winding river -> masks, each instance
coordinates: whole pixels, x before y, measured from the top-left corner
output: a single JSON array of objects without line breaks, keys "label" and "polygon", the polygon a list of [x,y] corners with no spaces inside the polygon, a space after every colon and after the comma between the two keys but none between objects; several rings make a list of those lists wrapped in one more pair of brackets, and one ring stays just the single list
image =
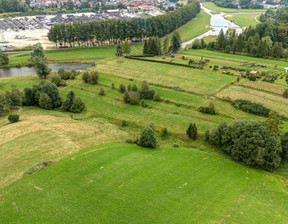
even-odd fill
[{"label": "winding river", "polygon": [[225,32],[224,33],[229,29],[235,29],[238,34],[242,33],[242,28],[234,23],[224,18],[224,15],[226,15],[226,13],[213,14],[212,12],[213,10],[208,9],[203,6],[201,2],[201,9],[203,10],[211,16],[210,25],[211,30],[208,31],[190,40],[181,44],[181,47],[184,48],[189,44],[193,43],[193,41],[197,39],[201,39],[208,36],[217,35],[220,33],[221,29]]}]

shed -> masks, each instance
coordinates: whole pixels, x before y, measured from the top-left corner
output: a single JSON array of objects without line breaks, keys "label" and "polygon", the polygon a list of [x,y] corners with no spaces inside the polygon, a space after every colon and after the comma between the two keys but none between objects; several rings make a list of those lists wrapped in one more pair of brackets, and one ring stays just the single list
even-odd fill
[{"label": "shed", "polygon": [[288,67],[285,67],[284,70],[284,72],[288,72]]},{"label": "shed", "polygon": [[253,75],[257,75],[258,73],[258,71],[253,71],[255,70],[249,72],[251,73],[249,74]]}]

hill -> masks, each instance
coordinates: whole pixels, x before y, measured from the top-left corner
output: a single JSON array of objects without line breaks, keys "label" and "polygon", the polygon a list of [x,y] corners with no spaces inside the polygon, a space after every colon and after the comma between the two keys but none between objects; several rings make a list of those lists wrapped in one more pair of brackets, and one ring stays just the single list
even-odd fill
[{"label": "hill", "polygon": [[154,150],[143,149],[134,145],[122,144],[109,144],[90,148],[69,156],[57,164],[43,169],[14,183],[1,191],[0,196],[1,222],[6,223],[49,223],[144,223],[271,223],[271,219],[276,223],[287,223],[287,206],[288,195],[277,178],[267,172],[251,169],[224,158],[220,155],[206,152],[191,148],[173,148],[164,146]]}]

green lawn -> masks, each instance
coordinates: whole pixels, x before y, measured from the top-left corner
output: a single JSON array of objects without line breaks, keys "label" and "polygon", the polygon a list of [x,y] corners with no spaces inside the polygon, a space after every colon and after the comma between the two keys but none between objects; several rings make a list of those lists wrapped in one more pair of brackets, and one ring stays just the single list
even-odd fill
[{"label": "green lawn", "polygon": [[251,26],[255,26],[259,23],[255,20],[255,17],[258,17],[262,14],[260,13],[245,13],[241,14],[234,14],[226,15],[225,18],[238,25],[242,27],[249,27],[251,24]]},{"label": "green lawn", "polygon": [[215,12],[231,13],[240,12],[238,11],[245,12],[263,12],[267,10],[265,9],[238,9],[240,10],[236,9],[233,9],[229,8],[219,7],[213,3],[211,2],[202,2],[203,6],[209,9],[214,11]]},{"label": "green lawn", "polygon": [[278,178],[267,172],[248,168],[214,153],[209,153],[190,148],[174,148],[163,146],[154,150],[144,149],[134,145],[122,144],[109,144],[90,148],[69,156],[58,163],[37,172],[14,183],[0,192],[0,207],[1,211],[0,218],[2,223],[123,223],[235,223],[272,223],[287,223],[288,195]]},{"label": "green lawn", "polygon": [[177,30],[179,33],[181,37],[181,41],[183,42],[187,41],[208,31],[210,28],[209,29],[210,24],[210,20],[211,16],[203,11],[202,9],[201,11],[197,17],[184,25]]}]

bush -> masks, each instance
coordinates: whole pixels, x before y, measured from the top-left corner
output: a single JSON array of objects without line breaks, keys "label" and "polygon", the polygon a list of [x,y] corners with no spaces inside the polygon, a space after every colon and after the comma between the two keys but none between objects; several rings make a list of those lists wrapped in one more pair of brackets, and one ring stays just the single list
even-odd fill
[{"label": "bush", "polygon": [[122,120],[121,126],[124,127],[128,126],[128,124],[126,120]]},{"label": "bush", "polygon": [[94,71],[90,73],[90,78],[89,83],[92,85],[98,84],[99,77],[98,72]]},{"label": "bush", "polygon": [[119,90],[121,93],[125,93],[126,89],[126,86],[122,83],[121,82],[119,89]]},{"label": "bush", "polygon": [[249,78],[250,81],[256,81],[257,79],[257,77],[253,75],[250,75]]},{"label": "bush", "polygon": [[53,108],[52,101],[50,97],[45,93],[41,93],[39,99],[39,106],[42,108],[47,109],[49,110]]},{"label": "bush", "polygon": [[218,147],[225,153],[231,156],[235,160],[243,162],[248,165],[265,169],[270,170],[279,167],[281,160],[281,156],[282,152],[281,143],[278,137],[275,133],[269,132],[267,125],[263,122],[255,121],[247,121],[244,120],[240,121],[236,121],[229,125],[225,123],[221,123],[218,127],[214,128],[209,131],[209,137],[207,137],[210,144],[216,145]]},{"label": "bush", "polygon": [[218,71],[219,67],[218,65],[214,65],[213,68],[214,71]]},{"label": "bush", "polygon": [[269,116],[270,109],[263,106],[262,104],[253,102],[247,100],[243,100],[239,99],[241,100],[236,100],[232,102],[232,106],[237,109],[246,112],[262,116],[267,117]]},{"label": "bush", "polygon": [[86,71],[85,71],[82,76],[82,80],[86,83],[89,83],[90,77],[88,72]]},{"label": "bush", "polygon": [[190,126],[189,124],[187,131],[186,129],[186,134],[187,134],[189,138],[196,140],[197,138],[197,128],[195,122],[194,124],[190,123]]},{"label": "bush", "polygon": [[161,101],[160,92],[158,92],[154,95],[153,100],[156,101]]},{"label": "bush", "polygon": [[125,91],[124,96],[123,94],[123,99],[125,103],[129,103],[130,104],[135,105],[139,103],[139,94],[138,92],[130,91]]},{"label": "bush", "polygon": [[287,160],[288,158],[288,132],[287,132],[281,137],[282,151],[282,157],[281,155],[282,159],[283,159]]},{"label": "bush", "polygon": [[14,123],[19,121],[19,115],[17,114],[11,114],[13,115],[9,115],[8,118],[9,122]]},{"label": "bush", "polygon": [[76,97],[73,101],[73,103],[71,107],[70,111],[74,113],[79,113],[83,111],[83,109],[84,111],[86,107],[84,103],[80,97]]},{"label": "bush", "polygon": [[148,106],[143,98],[140,103],[141,107],[148,107]]},{"label": "bush", "polygon": [[216,114],[214,103],[211,102],[208,107],[203,107],[202,105],[199,109],[200,112],[207,114],[214,114],[212,115]]},{"label": "bush", "polygon": [[160,136],[165,137],[168,135],[168,131],[167,128],[162,128],[160,131]]},{"label": "bush", "polygon": [[49,80],[57,86],[57,87],[62,86],[66,86],[66,85],[65,81],[61,79],[61,78],[58,74],[54,74],[51,76],[51,80]]},{"label": "bush", "polygon": [[157,140],[154,132],[152,128],[148,127],[146,128],[145,128],[141,135],[139,140],[138,143],[139,146],[144,147],[151,148],[155,148],[157,145]]},{"label": "bush", "polygon": [[155,94],[155,90],[149,90],[149,85],[147,81],[143,81],[139,92],[140,94],[140,99],[153,99]]},{"label": "bush", "polygon": [[138,88],[136,84],[133,84],[131,90],[135,92],[138,92]]},{"label": "bush", "polygon": [[288,89],[285,89],[284,93],[283,91],[283,96],[284,98],[288,98]]},{"label": "bush", "polygon": [[64,111],[70,111],[72,106],[75,99],[75,93],[72,91],[71,91],[67,94],[66,99],[63,103],[61,109]]},{"label": "bush", "polygon": [[99,91],[99,95],[102,96],[106,95],[105,94],[105,91],[103,87],[101,87]]}]

